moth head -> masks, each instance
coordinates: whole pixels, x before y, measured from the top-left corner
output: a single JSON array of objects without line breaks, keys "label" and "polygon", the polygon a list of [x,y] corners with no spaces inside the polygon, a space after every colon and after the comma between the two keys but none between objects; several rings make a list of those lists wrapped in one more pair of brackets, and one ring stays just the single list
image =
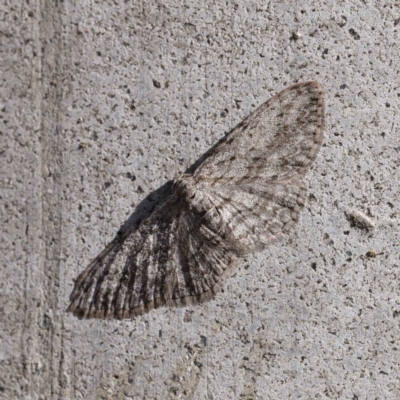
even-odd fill
[{"label": "moth head", "polygon": [[179,196],[184,197],[188,199],[190,199],[194,198],[196,194],[196,190],[195,183],[191,175],[187,174],[183,174],[174,178],[173,183],[173,189]]}]

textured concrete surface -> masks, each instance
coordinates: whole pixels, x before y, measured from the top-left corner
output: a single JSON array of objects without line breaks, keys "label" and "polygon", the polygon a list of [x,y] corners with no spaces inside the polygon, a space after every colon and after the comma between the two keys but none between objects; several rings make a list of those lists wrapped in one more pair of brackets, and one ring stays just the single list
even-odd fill
[{"label": "textured concrete surface", "polygon": [[[332,1],[154,1],[4,1],[1,22],[1,218],[2,222],[0,399],[400,399],[400,247],[399,243],[400,113],[400,5],[397,1],[360,0]],[[216,300],[204,305],[179,309],[160,309],[131,321],[81,321],[65,312],[75,276],[105,247],[128,217],[136,218],[157,202],[165,183],[188,166],[261,103],[292,82],[318,79],[327,89],[327,134],[319,156],[308,176],[309,201],[300,224],[287,241],[243,261]]]}]

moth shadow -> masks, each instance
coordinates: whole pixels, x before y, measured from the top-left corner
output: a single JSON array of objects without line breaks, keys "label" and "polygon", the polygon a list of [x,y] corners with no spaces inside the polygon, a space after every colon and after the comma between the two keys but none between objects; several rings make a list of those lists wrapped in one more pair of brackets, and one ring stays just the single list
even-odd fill
[{"label": "moth shadow", "polygon": [[117,237],[118,236],[123,234],[131,228],[139,226],[142,220],[146,219],[154,210],[161,203],[171,194],[172,190],[172,185],[173,181],[171,180],[152,192],[147,196],[136,206],[134,211],[129,217],[122,225],[117,233]]},{"label": "moth shadow", "polygon": [[[147,196],[136,206],[134,211],[122,225],[117,233],[117,236],[124,234],[127,231],[140,225],[141,221],[147,218],[154,210],[157,206],[164,202],[164,201],[172,192],[173,181],[170,180],[152,192]],[[193,174],[198,167],[209,157],[211,156],[216,148],[228,138],[235,128],[224,135],[220,140],[202,155],[191,165],[185,170],[184,174]]]}]

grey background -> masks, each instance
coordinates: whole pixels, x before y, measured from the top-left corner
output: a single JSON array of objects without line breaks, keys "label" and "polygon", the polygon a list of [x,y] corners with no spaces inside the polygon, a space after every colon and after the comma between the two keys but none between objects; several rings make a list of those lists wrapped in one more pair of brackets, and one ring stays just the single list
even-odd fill
[{"label": "grey background", "polygon": [[[400,86],[400,3],[386,0],[306,1],[135,1],[32,1],[4,1],[1,13],[1,216],[2,226],[0,388],[1,399],[386,399],[400,399],[400,248],[399,244]],[[318,80],[327,90],[327,133],[318,158],[308,175],[309,199],[300,224],[287,240],[242,261],[218,298],[204,305],[179,309],[159,309],[131,321],[81,321],[65,312],[74,279],[116,234],[119,228],[140,204],[139,214],[156,203],[159,193],[151,194],[191,164],[227,132],[270,96],[297,81]],[[353,225],[344,212],[360,211],[374,222],[375,230]]]}]

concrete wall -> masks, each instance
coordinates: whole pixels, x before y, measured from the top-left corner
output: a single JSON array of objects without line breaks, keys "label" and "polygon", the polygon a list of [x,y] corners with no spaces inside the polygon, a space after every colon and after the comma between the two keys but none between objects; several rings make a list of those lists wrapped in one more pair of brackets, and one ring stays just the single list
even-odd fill
[{"label": "concrete wall", "polygon": [[[400,398],[400,253],[399,236],[400,96],[400,3],[391,0],[301,1],[95,1],[9,1],[2,5],[1,152],[1,217],[2,223],[0,399],[396,399]],[[200,306],[177,309],[159,309],[132,321],[80,320],[65,312],[74,279],[104,247],[139,204],[138,215],[156,203],[161,191],[151,194],[188,166],[261,103],[286,86],[304,80],[319,80],[327,90],[327,133],[319,156],[308,176],[309,200],[300,224],[287,241],[243,260],[216,300]],[[376,225],[373,230],[349,218],[352,211],[362,212]]]}]

